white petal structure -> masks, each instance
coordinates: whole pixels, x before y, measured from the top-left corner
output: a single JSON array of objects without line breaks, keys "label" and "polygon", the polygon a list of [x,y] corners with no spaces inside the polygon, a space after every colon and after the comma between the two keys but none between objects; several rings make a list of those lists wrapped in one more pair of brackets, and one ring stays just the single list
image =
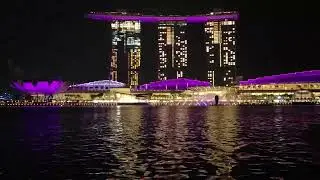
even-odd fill
[{"label": "white petal structure", "polygon": [[63,90],[64,86],[65,85],[63,81],[55,80],[53,81],[46,81],[28,82],[13,82],[11,86],[16,89],[22,92],[30,94],[55,94],[62,90]]}]

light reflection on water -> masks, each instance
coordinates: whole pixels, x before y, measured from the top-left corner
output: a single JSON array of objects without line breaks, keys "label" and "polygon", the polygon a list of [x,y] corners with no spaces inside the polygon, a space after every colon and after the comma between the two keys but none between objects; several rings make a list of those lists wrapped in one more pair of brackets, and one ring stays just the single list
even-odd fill
[{"label": "light reflection on water", "polygon": [[111,113],[109,117],[115,117],[111,118],[109,124],[111,132],[105,132],[106,134],[110,134],[110,136],[103,136],[107,139],[106,144],[111,144],[110,148],[117,161],[119,166],[115,168],[110,169],[109,175],[120,177],[124,175],[128,178],[134,177],[136,171],[136,165],[139,161],[137,153],[140,148],[140,144],[139,141],[142,109],[138,108],[128,108],[122,109],[118,107],[111,109]]},{"label": "light reflection on water", "polygon": [[247,106],[179,107],[118,106],[117,107],[90,109],[31,109],[5,111],[3,117],[8,117],[0,122],[0,141],[7,146],[1,150],[0,177],[14,179],[18,177],[35,179],[40,178],[68,179],[99,178],[130,179],[150,178],[161,179],[171,179],[190,178],[194,179],[211,178],[233,179],[266,178],[278,179],[282,177],[292,179],[304,179],[306,174],[320,177],[318,170],[320,166],[320,150],[317,137],[320,131],[320,106],[289,106],[285,107],[277,106],[261,106],[251,107]]},{"label": "light reflection on water", "polygon": [[209,156],[210,157],[209,161],[218,167],[217,176],[229,177],[233,167],[235,166],[236,162],[233,158],[232,155],[237,145],[238,141],[238,131],[237,114],[238,108],[234,106],[228,107],[215,107],[211,109],[206,109],[206,118],[205,118],[208,129],[206,135],[210,141],[213,147]]}]

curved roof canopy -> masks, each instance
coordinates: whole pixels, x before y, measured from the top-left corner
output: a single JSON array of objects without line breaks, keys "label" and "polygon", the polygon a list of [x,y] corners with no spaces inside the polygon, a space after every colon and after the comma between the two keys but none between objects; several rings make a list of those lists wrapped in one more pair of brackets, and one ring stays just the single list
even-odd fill
[{"label": "curved roof canopy", "polygon": [[261,77],[254,79],[249,79],[246,81],[240,81],[240,85],[255,85],[270,84],[274,84],[293,83],[320,83],[320,70],[313,70],[311,71],[307,71],[299,72],[284,74],[268,76]]},{"label": "curved roof canopy", "polygon": [[139,86],[138,89],[139,90],[185,90],[192,87],[205,87],[210,86],[212,85],[208,82],[196,80],[189,79],[183,78],[178,78],[180,79],[175,79],[165,80],[153,82]]},{"label": "curved roof canopy", "polygon": [[85,83],[73,85],[69,86],[72,87],[82,87],[86,88],[95,87],[100,86],[98,87],[114,88],[124,87],[125,85],[125,84],[120,82],[109,80],[99,80],[101,81],[96,81]]},{"label": "curved roof canopy", "polygon": [[12,100],[13,98],[13,96],[11,94],[7,93],[1,93],[0,96],[0,100]]},{"label": "curved roof canopy", "polygon": [[64,86],[64,82],[62,81],[55,80],[53,81],[40,81],[33,83],[35,82],[13,82],[12,87],[22,92],[30,94],[53,94],[57,93],[62,90],[62,89]]}]

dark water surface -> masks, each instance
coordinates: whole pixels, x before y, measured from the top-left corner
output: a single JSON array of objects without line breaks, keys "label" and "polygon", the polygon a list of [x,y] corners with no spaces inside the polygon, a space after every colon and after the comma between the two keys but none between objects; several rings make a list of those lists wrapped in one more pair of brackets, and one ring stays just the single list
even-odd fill
[{"label": "dark water surface", "polygon": [[320,106],[260,106],[252,107],[248,106],[200,107],[159,107],[137,106],[122,106],[106,108],[86,109],[32,108],[16,110],[10,109],[1,109],[0,134],[1,147],[0,152],[0,179],[138,179],[142,178],[167,179],[182,179],[186,178],[199,179],[293,179],[320,179]]}]

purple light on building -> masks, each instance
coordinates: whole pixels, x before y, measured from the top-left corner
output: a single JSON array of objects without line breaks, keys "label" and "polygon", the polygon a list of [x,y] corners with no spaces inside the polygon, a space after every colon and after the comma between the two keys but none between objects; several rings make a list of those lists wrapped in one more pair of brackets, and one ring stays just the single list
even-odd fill
[{"label": "purple light on building", "polygon": [[64,86],[64,82],[60,81],[50,81],[52,82],[44,81],[39,81],[35,83],[35,84],[31,82],[14,82],[12,85],[12,87],[22,92],[30,94],[43,94],[50,95],[55,94],[62,90],[62,89]]},{"label": "purple light on building", "polygon": [[220,14],[216,15],[204,15],[184,16],[160,16],[140,15],[123,15],[107,13],[91,13],[87,15],[87,18],[95,20],[108,21],[113,21],[117,20],[124,21],[139,21],[143,22],[156,23],[162,21],[185,21],[191,23],[201,23],[209,21],[233,20],[237,20],[239,16],[237,13]]},{"label": "purple light on building", "polygon": [[240,81],[240,85],[253,85],[272,84],[291,83],[320,83],[320,70],[314,70],[310,71],[307,71],[299,72],[284,74],[276,75],[261,77],[253,79],[249,79],[246,81]]},{"label": "purple light on building", "polygon": [[170,90],[185,90],[192,87],[207,87],[212,85],[208,82],[196,80],[187,79],[183,78],[178,78],[180,79],[174,79],[159,81],[153,82],[139,86],[137,90],[157,90],[161,91]]}]

